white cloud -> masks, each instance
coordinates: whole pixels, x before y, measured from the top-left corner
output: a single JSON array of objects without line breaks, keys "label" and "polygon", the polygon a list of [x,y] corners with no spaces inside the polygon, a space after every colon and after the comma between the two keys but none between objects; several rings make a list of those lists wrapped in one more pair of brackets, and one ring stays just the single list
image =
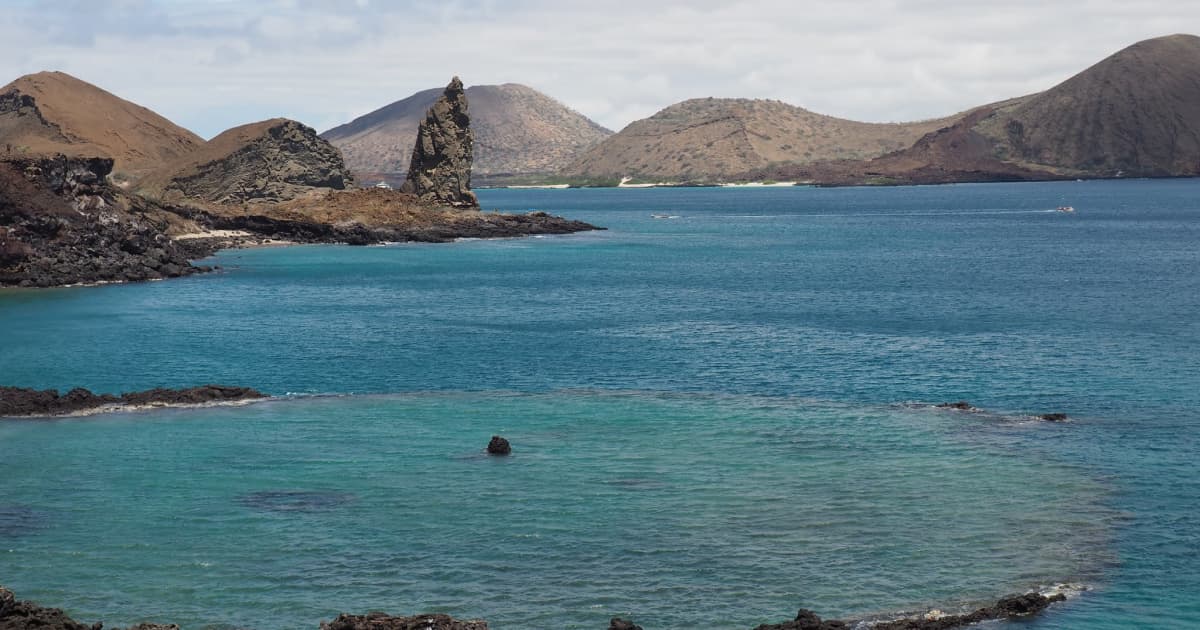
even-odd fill
[{"label": "white cloud", "polygon": [[776,98],[831,115],[877,121],[937,117],[977,105],[1046,88],[1134,41],[1172,32],[1200,32],[1200,4],[1173,0],[1093,0],[1084,8],[1072,1],[1030,0],[984,3],[956,0],[847,0],[840,2],[669,0],[616,0],[606,3],[543,0],[359,1],[284,0],[267,2],[212,2],[201,0],[95,0],[52,3],[18,2],[0,15],[0,81],[44,69],[61,69],[152,108],[206,136],[243,122],[281,115],[297,118],[322,130],[460,74],[467,83],[521,82],[541,90],[614,129],[684,98],[715,96]]}]

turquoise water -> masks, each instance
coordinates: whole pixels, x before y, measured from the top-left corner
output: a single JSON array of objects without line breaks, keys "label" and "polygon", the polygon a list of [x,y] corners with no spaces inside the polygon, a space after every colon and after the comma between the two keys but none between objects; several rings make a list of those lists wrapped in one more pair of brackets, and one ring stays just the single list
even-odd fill
[{"label": "turquoise water", "polygon": [[[1193,627],[1200,608],[1200,496],[1195,463],[1200,452],[1200,181],[1182,180],[857,189],[481,191],[485,206],[511,210],[544,209],[608,226],[610,231],[559,237],[364,248],[314,246],[221,253],[219,274],[150,284],[0,293],[0,383],[118,391],[213,382],[255,386],[285,399],[247,406],[0,424],[0,582],[26,596],[114,625],[154,617],[186,627],[310,628],[344,610],[440,611],[487,618],[495,628],[601,628],[612,615],[632,616],[648,628],[743,627],[790,618],[801,605],[832,617],[969,606],[1013,592],[1069,581],[1093,589],[1029,625],[1039,628]],[[966,399],[995,413],[975,415],[930,409],[922,403]],[[513,440],[514,457],[494,460],[480,453],[493,432]],[[1027,413],[1071,413],[1070,424],[1031,423]],[[1068,203],[1076,216],[1047,211]]]}]

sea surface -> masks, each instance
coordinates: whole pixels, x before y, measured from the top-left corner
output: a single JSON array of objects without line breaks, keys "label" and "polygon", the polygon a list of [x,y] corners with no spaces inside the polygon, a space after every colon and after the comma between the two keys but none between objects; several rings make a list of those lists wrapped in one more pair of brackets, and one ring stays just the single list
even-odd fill
[{"label": "sea surface", "polygon": [[[312,629],[343,611],[442,612],[487,619],[495,629],[601,629],[614,614],[634,619],[649,630],[750,627],[790,619],[801,606],[828,618],[967,609],[1011,593],[1065,584],[1083,592],[1022,627],[1033,629],[1195,628],[1200,617],[1200,180],[1167,180],[827,189],[480,190],[484,206],[507,211],[544,210],[606,226],[607,231],[556,237],[372,247],[310,246],[221,252],[219,273],[155,283],[0,293],[0,384],[109,392],[215,383],[257,387],[279,398],[247,406],[149,411],[67,419],[0,421],[0,581],[19,595],[110,626],[158,619],[197,629]],[[488,457],[482,450],[494,433],[513,442],[511,458]],[[985,411],[971,413],[931,407],[958,399]],[[1067,412],[1070,422],[1048,424],[1031,416]]]}]

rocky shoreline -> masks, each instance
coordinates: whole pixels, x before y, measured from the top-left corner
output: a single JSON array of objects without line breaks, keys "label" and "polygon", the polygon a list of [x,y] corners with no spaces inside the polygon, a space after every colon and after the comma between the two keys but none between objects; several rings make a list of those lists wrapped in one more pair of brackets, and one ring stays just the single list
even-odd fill
[{"label": "rocky shoreline", "polygon": [[196,387],[177,389],[158,388],[139,392],[132,392],[119,395],[105,394],[96,394],[84,388],[75,388],[64,394],[52,389],[46,390],[0,386],[0,418],[60,417],[104,412],[168,406],[195,406],[238,403],[264,399],[269,396],[251,388],[216,385],[205,385]]},{"label": "rocky shoreline", "polygon": [[[253,206],[235,213],[161,202],[129,194],[106,182],[112,168],[112,159],[53,157],[0,161],[0,287],[44,288],[167,279],[211,271],[211,267],[192,264],[225,248],[247,247],[268,242],[369,245],[393,242],[446,243],[462,238],[506,238],[537,235],[559,235],[604,228],[540,212],[516,215],[466,210],[447,212],[414,204],[407,194],[384,190],[337,191],[329,196],[295,202],[307,207],[335,207],[348,216],[362,209],[364,214],[395,213],[376,223],[330,217],[326,220],[304,218],[304,213],[288,208],[286,217],[266,216],[277,209],[263,203],[259,214]],[[183,232],[216,233],[211,237],[179,239],[169,234]],[[238,233],[242,236],[225,236],[221,233]]]},{"label": "rocky shoreline", "polygon": [[[759,625],[753,630],[846,630],[850,628],[871,628],[877,630],[949,630],[987,621],[1017,620],[1038,615],[1053,603],[1065,601],[1063,593],[1044,594],[1032,592],[1002,598],[995,603],[964,614],[946,614],[935,610],[920,616],[881,621],[853,620],[823,620],[810,610],[800,609],[795,619],[781,623]],[[371,612],[364,615],[341,614],[331,622],[320,622],[320,630],[488,630],[488,623],[482,619],[462,620],[443,614],[427,614],[404,617],[392,616],[382,612]],[[0,630],[101,630],[103,622],[86,625],[72,619],[59,609],[42,607],[32,602],[17,600],[12,592],[0,585]],[[612,617],[607,630],[644,630],[640,626],[629,620]],[[171,624],[142,623],[127,630],[179,630],[179,626]]]}]

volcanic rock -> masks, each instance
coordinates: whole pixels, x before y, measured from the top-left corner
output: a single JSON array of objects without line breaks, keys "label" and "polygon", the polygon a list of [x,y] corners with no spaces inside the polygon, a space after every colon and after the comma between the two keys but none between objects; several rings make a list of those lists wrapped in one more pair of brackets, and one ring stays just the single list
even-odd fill
[{"label": "volcanic rock", "polygon": [[[1036,615],[1053,603],[1065,601],[1065,595],[1057,593],[1048,597],[1037,592],[1004,597],[995,604],[981,608],[967,614],[957,615],[935,614],[875,623],[869,626],[875,630],[948,630],[967,626],[986,621],[1013,619]],[[764,624],[754,630],[839,630],[855,626],[855,621],[823,620],[810,610],[801,609],[794,620],[778,624]]]},{"label": "volcanic rock", "polygon": [[968,411],[976,409],[968,402],[966,401],[958,401],[954,402],[947,402],[936,405],[937,408],[946,408],[958,410]]},{"label": "volcanic rock", "polygon": [[625,620],[618,617],[613,617],[610,621],[609,630],[643,630],[641,626],[635,624],[631,621]]},{"label": "volcanic rock", "polygon": [[498,455],[502,456],[511,454],[511,446],[508,440],[500,436],[492,436],[492,437],[487,446],[487,452],[492,455]]},{"label": "volcanic rock", "polygon": [[[78,622],[66,615],[61,609],[41,607],[32,602],[17,600],[12,592],[0,586],[0,630],[101,630],[103,625],[100,621],[90,625]],[[170,624],[141,623],[126,630],[180,630],[178,625]]]},{"label": "volcanic rock", "polygon": [[106,181],[114,162],[107,158],[76,158],[59,155],[50,157],[27,157],[0,160],[0,286],[45,287],[81,283],[145,280],[185,275],[202,270],[189,264],[187,254],[166,235],[170,215],[148,201],[127,195]]},{"label": "volcanic rock", "polygon": [[1040,415],[1037,417],[1045,421],[1054,422],[1063,422],[1068,421],[1069,417],[1066,413],[1054,412],[1056,413],[1048,413]]},{"label": "volcanic rock", "polygon": [[119,396],[108,394],[95,394],[85,388],[75,388],[62,395],[56,390],[40,390],[0,386],[0,417],[58,416],[89,411],[107,407],[118,409],[129,406],[164,405],[192,405],[251,400],[265,398],[265,394],[250,388],[215,385],[204,385],[198,387],[179,389],[158,388],[139,392],[126,393]]},{"label": "volcanic rock", "polygon": [[470,190],[474,138],[470,126],[467,100],[461,79],[454,77],[438,100],[429,110],[419,128],[406,181],[400,191],[416,195],[422,202],[459,208],[479,208],[478,200]]},{"label": "volcanic rock", "polygon": [[330,622],[321,622],[319,630],[488,630],[487,622],[482,620],[459,620],[443,614],[420,615],[408,617],[394,617],[381,612],[373,612],[366,615],[355,615],[343,614]]},{"label": "volcanic rock", "polygon": [[138,191],[153,197],[170,200],[195,200],[217,203],[275,202],[292,199],[317,189],[343,190],[353,185],[353,178],[335,147],[319,137],[313,129],[293,120],[278,118],[236,127],[224,132],[189,154],[156,170],[138,183]]}]

